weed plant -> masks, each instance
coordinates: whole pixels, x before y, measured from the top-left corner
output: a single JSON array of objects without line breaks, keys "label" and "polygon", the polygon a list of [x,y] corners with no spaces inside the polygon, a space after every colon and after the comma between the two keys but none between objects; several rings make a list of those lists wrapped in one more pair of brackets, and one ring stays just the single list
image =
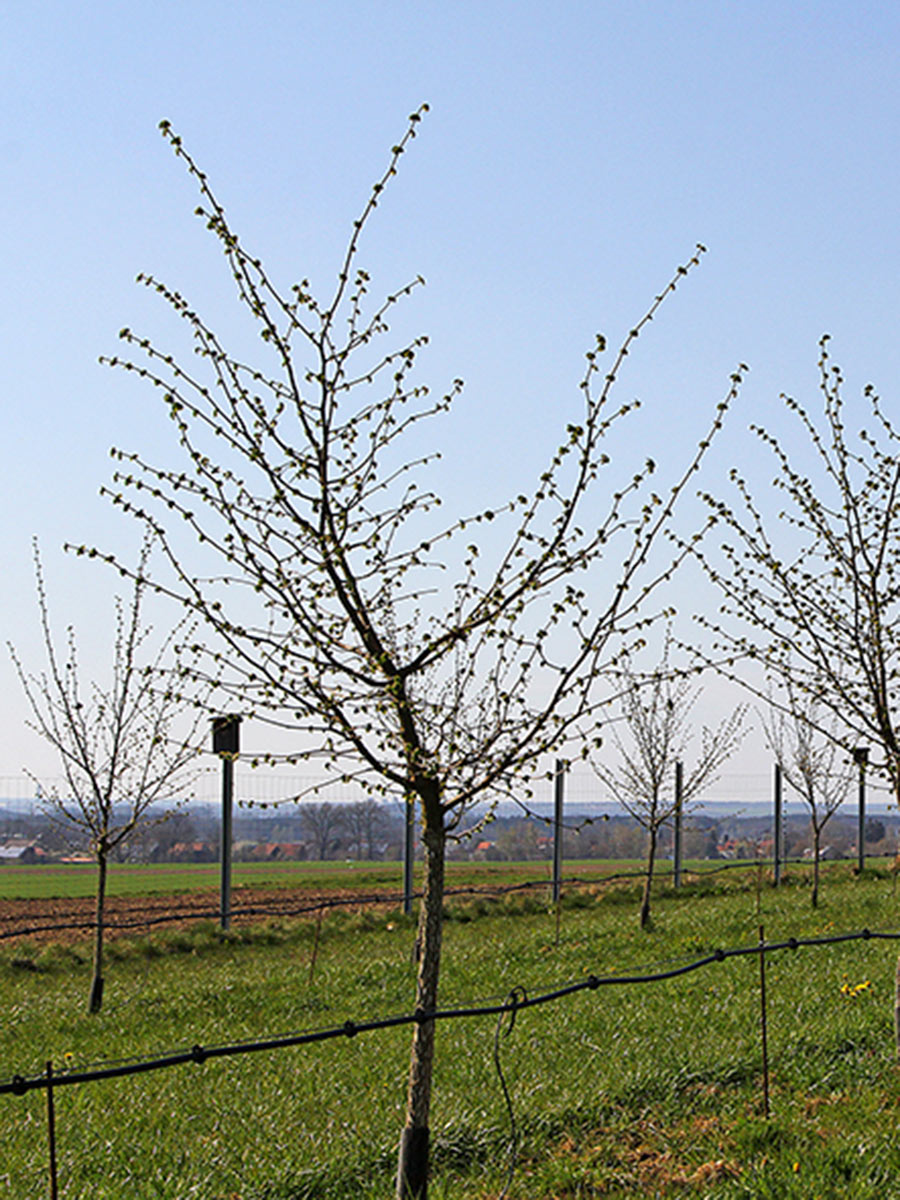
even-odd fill
[{"label": "weed plant", "polygon": [[[585,991],[505,1020],[496,1041],[515,1116],[516,1155],[509,1199],[704,1195],[712,1197],[900,1197],[899,1086],[893,1035],[894,983],[899,943],[857,941],[766,956],[772,1117],[762,1113],[758,958],[729,959],[672,981]],[[56,1089],[59,1183],[65,1200],[184,1200],[372,1200],[389,1196],[404,1101],[409,1031],[404,1026],[298,1048],[215,1060],[122,1079]],[[76,948],[15,948],[0,956],[0,1077],[54,1070],[327,1027],[409,1011],[415,970],[413,921],[364,911],[328,914],[317,937],[314,922],[272,922],[225,936],[212,924],[117,944],[102,1013],[88,1017],[82,1004],[88,957]],[[761,922],[771,941],[863,928],[900,929],[892,881],[874,872],[859,880],[843,868],[830,870],[815,913],[799,872],[778,890],[735,875],[660,890],[651,931],[638,930],[635,885],[596,886],[568,899],[558,924],[545,896],[529,891],[491,902],[481,896],[450,903],[445,937],[444,1008],[501,1001],[516,987],[532,996],[589,975],[623,975],[692,960],[718,947],[755,944]],[[494,1063],[496,1018],[476,1017],[439,1023],[433,1117],[434,1175],[430,1196],[439,1200],[486,1200],[499,1194],[511,1163],[511,1126]],[[46,1096],[36,1091],[24,1097],[0,1096],[0,1189],[13,1200],[47,1194]]]}]

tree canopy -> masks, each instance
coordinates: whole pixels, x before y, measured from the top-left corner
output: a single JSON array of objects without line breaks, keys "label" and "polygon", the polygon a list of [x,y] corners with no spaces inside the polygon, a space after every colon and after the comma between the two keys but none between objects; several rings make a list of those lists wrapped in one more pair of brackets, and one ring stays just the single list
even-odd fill
[{"label": "tree canopy", "polygon": [[[588,352],[577,404],[539,478],[497,506],[443,519],[415,429],[427,419],[448,414],[463,385],[458,378],[436,398],[414,373],[426,337],[384,347],[393,309],[423,284],[417,277],[373,301],[369,274],[359,261],[361,238],[421,121],[424,109],[414,113],[352,229],[332,292],[320,301],[306,278],[283,290],[233,230],[207,179],[166,121],[161,131],[200,189],[199,215],[223,250],[237,294],[262,343],[258,361],[234,355],[181,294],[149,274],[138,278],[161,296],[190,331],[198,361],[189,366],[128,327],[120,332],[129,356],[105,360],[151,383],[161,394],[186,461],[180,469],[152,464],[138,452],[118,451],[111,500],[151,529],[170,568],[169,580],[154,585],[177,599],[217,637],[197,642],[206,673],[241,710],[295,731],[298,757],[325,759],[340,778],[361,780],[372,792],[398,792],[420,808],[426,882],[420,914],[417,1007],[426,1016],[437,1005],[445,842],[472,802],[527,794],[530,780],[548,753],[585,753],[584,735],[604,698],[602,684],[611,666],[654,617],[650,600],[689,550],[654,553],[741,380],[736,372],[692,457],[657,491],[652,459],[614,471],[606,447],[610,430],[638,407],[614,401],[615,383],[635,342],[703,252],[699,246],[608,358],[602,334]],[[415,1026],[406,1126],[401,1146],[398,1196],[425,1195],[434,1022],[424,1019]],[[486,545],[480,530],[502,528]],[[199,563],[217,564],[207,576]]]},{"label": "tree canopy", "polygon": [[[799,700],[808,718],[824,736],[840,742],[848,751],[858,743],[873,744],[873,764],[885,774],[900,800],[900,730],[897,723],[897,685],[900,674],[900,438],[871,383],[862,392],[869,418],[856,435],[848,431],[849,420],[856,424],[856,406],[848,414],[843,395],[844,373],[830,360],[828,335],[820,341],[819,377],[822,411],[819,417],[790,396],[781,397],[802,441],[778,437],[757,424],[751,427],[775,458],[774,486],[784,505],[773,517],[754,497],[759,494],[736,467],[730,474],[738,495],[734,503],[705,494],[719,527],[723,559],[713,558],[702,546],[694,549],[724,596],[718,619],[698,618],[713,636],[707,660],[790,714]],[[813,468],[808,474],[795,464],[803,449],[812,452]],[[763,669],[755,682],[746,664],[759,663]]]}]

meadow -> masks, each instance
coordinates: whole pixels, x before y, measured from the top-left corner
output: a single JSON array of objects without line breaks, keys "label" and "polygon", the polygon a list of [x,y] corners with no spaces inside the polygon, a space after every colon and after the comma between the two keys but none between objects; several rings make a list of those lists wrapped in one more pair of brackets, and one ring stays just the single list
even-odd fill
[{"label": "meadow", "polygon": [[[518,1013],[514,1024],[483,1016],[439,1023],[432,1127],[434,1171],[430,1195],[441,1200],[485,1200],[506,1191],[510,1200],[703,1194],[713,1197],[900,1197],[900,1084],[894,1044],[894,985],[899,943],[873,939],[766,955],[771,1118],[763,1116],[758,958],[731,959],[668,982],[599,988]],[[226,1200],[368,1200],[389,1196],[404,1103],[409,1031],[399,1027],[292,1049],[227,1058],[121,1079],[55,1089],[60,1190],[67,1200],[121,1197]],[[320,1028],[408,1012],[414,987],[413,924],[398,914],[360,910],[329,913],[322,924],[282,920],[223,935],[212,924],[111,945],[104,1010],[86,1015],[87,948],[9,946],[0,951],[0,1078],[41,1073],[48,1058],[56,1070]],[[753,945],[762,921],[769,941],[859,929],[900,930],[893,877],[876,869],[857,880],[846,865],[829,866],[819,911],[811,911],[806,876],[793,870],[777,891],[750,870],[719,875],[677,891],[660,886],[651,931],[637,930],[637,883],[582,888],[567,895],[559,921],[540,894],[513,893],[504,900],[460,898],[448,904],[442,988],[444,1008],[502,1000],[517,986],[532,996],[589,975],[622,975],[687,962],[720,947]],[[36,1093],[0,1096],[0,1184],[12,1198],[47,1195],[46,1096]],[[516,1147],[513,1161],[510,1114],[495,1063],[496,1044],[512,1108]]]},{"label": "meadow", "polygon": [[[329,861],[232,863],[232,887],[353,888],[360,891],[403,890],[403,866],[400,862]],[[109,896],[130,896],[216,889],[221,870],[218,863],[190,864],[112,864],[109,869],[108,890]],[[0,899],[86,898],[94,895],[96,884],[96,867],[92,864],[73,864],[28,866],[19,864],[0,868]],[[448,862],[448,886],[501,886],[551,878],[552,866],[546,862]],[[566,876],[588,877],[642,869],[639,861],[587,859],[566,861]],[[417,863],[416,879],[421,870]],[[700,869],[702,864],[689,864]]]}]

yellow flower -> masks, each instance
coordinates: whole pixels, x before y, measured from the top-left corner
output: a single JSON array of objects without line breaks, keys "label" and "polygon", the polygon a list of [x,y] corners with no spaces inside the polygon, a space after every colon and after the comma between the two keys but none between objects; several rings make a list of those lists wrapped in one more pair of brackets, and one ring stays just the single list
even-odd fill
[{"label": "yellow flower", "polygon": [[844,982],[840,987],[841,994],[849,998],[855,998],[873,987],[872,982],[867,979],[860,983],[853,985],[848,982]]}]

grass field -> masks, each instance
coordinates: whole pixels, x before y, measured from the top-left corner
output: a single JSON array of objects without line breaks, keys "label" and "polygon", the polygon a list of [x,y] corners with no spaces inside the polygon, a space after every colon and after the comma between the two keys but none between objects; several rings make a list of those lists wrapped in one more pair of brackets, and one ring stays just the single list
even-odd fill
[{"label": "grass field", "polygon": [[[894,981],[899,943],[870,941],[770,955],[767,964],[772,1119],[762,1118],[758,959],[728,960],[672,982],[597,989],[523,1012],[499,1043],[518,1133],[518,1156],[508,1196],[520,1200],[648,1196],[900,1198],[900,1088],[893,1041]],[[409,1031],[401,1029],[56,1090],[60,1187],[66,1200],[119,1197],[224,1200],[368,1200],[389,1196],[404,1099]],[[314,926],[308,923],[269,925],[224,940],[212,926],[111,947],[105,1007],[96,1018],[84,1013],[88,968],[80,949],[6,950],[0,960],[0,1077],[40,1072],[49,1057],[57,1068],[317,1028],[409,1011],[413,987],[412,926],[400,917],[362,913],[328,915],[312,969]],[[557,945],[555,917],[537,895],[455,903],[446,928],[442,1002],[446,1007],[503,998],[517,985],[533,995],[566,982],[688,960],[717,947],[755,943],[760,919],[770,940],[857,928],[900,929],[893,882],[884,872],[856,880],[845,867],[830,867],[817,914],[798,873],[782,889],[757,892],[753,874],[720,876],[678,892],[660,891],[651,932],[636,929],[637,885],[573,895],[563,911]],[[434,1179],[430,1195],[441,1200],[485,1200],[500,1193],[509,1167],[510,1122],[494,1063],[495,1019],[479,1017],[439,1024],[433,1117]],[[47,1195],[45,1096],[0,1096],[0,1184],[11,1198]]]},{"label": "grass field", "polygon": [[[400,862],[299,862],[233,863],[231,880],[235,888],[269,886],[332,888],[352,887],[361,890],[402,890],[403,868]],[[111,864],[108,879],[108,895],[125,896],[217,889],[219,883],[220,865],[212,864]],[[17,864],[0,868],[0,899],[23,899],[80,898],[93,896],[96,885],[96,867],[86,864],[25,866]],[[449,886],[504,884],[551,878],[551,865],[543,862],[501,863],[448,863]],[[641,863],[592,860],[566,862],[566,875],[589,877],[626,870],[640,871]]]}]

